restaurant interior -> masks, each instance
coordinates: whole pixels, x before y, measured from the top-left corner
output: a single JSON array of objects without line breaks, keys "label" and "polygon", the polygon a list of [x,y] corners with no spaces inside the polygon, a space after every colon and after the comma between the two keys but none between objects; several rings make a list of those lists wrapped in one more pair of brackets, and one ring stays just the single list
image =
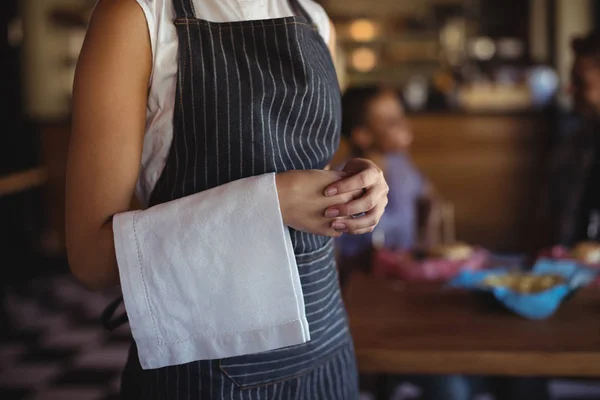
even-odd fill
[{"label": "restaurant interior", "polygon": [[[383,88],[402,102],[404,128],[412,134],[402,156],[434,192],[427,202],[415,201],[417,239],[409,246],[392,244],[387,231],[377,229],[363,241],[339,240],[338,271],[357,358],[362,399],[383,400],[434,399],[546,399],[551,400],[600,399],[600,287],[594,273],[600,270],[600,210],[587,216],[587,238],[573,242],[558,236],[552,223],[560,215],[552,208],[553,196],[569,199],[576,194],[554,180],[554,158],[591,120],[576,111],[573,88],[574,40],[600,28],[600,0],[318,0],[336,28],[335,64],[342,93],[361,87]],[[1,47],[0,168],[0,400],[106,400],[119,398],[120,373],[126,361],[132,338],[127,324],[109,333],[99,321],[104,310],[120,293],[120,287],[91,293],[70,274],[66,251],[65,220],[66,165],[71,131],[71,97],[75,68],[96,0],[4,0],[0,2]],[[341,165],[356,152],[355,135],[344,135],[331,165]],[[403,186],[401,171],[391,171],[398,185]]]}]

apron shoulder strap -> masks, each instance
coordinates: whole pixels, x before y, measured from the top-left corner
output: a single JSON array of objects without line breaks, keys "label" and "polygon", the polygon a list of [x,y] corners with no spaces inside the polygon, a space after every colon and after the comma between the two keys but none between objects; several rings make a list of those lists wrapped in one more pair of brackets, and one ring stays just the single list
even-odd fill
[{"label": "apron shoulder strap", "polygon": [[121,296],[108,305],[103,312],[101,316],[101,321],[103,325],[107,330],[112,331],[125,324],[129,321],[126,313],[123,313],[117,317],[114,317],[115,313],[117,309],[123,302],[123,297]]},{"label": "apron shoulder strap", "polygon": [[316,27],[316,26],[313,20],[310,15],[302,5],[301,5],[299,0],[289,0],[289,3],[295,15],[299,16],[303,16],[308,22],[310,24]]},{"label": "apron shoulder strap", "polygon": [[[182,19],[196,18],[196,15],[194,7],[193,0],[173,0],[173,4],[176,12],[176,19]],[[304,7],[300,4],[299,0],[288,0],[292,9],[296,15],[302,16],[307,19],[310,24],[314,25],[314,22],[309,14]]]},{"label": "apron shoulder strap", "polygon": [[175,10],[177,19],[185,19],[196,18],[194,7],[193,0],[172,0]]}]

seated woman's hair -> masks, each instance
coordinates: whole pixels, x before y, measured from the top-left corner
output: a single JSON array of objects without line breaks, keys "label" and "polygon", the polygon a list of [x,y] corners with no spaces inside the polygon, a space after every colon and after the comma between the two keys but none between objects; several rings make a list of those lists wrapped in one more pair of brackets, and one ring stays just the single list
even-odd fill
[{"label": "seated woman's hair", "polygon": [[350,139],[353,130],[365,124],[366,123],[365,119],[367,114],[367,108],[370,102],[385,90],[379,86],[374,85],[370,86],[352,87],[347,89],[342,98],[342,135],[347,138]]}]

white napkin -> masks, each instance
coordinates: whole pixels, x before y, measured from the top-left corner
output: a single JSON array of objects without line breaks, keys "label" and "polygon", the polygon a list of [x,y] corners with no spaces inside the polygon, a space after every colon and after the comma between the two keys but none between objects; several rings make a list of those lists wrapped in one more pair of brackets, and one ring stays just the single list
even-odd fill
[{"label": "white napkin", "polygon": [[115,216],[113,222],[116,252],[124,300],[133,336],[138,347],[141,366],[146,369],[182,364],[203,359],[216,359],[261,352],[304,343],[310,340],[299,276],[288,229],[284,226],[279,206],[274,173],[237,181],[200,193],[153,207],[147,210],[123,213]]}]

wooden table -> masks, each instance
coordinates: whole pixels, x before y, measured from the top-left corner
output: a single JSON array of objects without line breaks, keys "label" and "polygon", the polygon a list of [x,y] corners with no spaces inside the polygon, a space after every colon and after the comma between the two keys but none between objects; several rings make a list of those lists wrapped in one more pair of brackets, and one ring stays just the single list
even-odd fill
[{"label": "wooden table", "polygon": [[385,374],[461,374],[515,376],[549,376],[600,377],[600,291],[584,289],[570,300],[552,317],[543,321],[527,320],[485,303],[474,294],[443,289],[439,285],[427,286],[407,286],[403,284],[378,280],[356,273],[345,286],[344,294],[355,344],[359,368],[362,373]]}]

